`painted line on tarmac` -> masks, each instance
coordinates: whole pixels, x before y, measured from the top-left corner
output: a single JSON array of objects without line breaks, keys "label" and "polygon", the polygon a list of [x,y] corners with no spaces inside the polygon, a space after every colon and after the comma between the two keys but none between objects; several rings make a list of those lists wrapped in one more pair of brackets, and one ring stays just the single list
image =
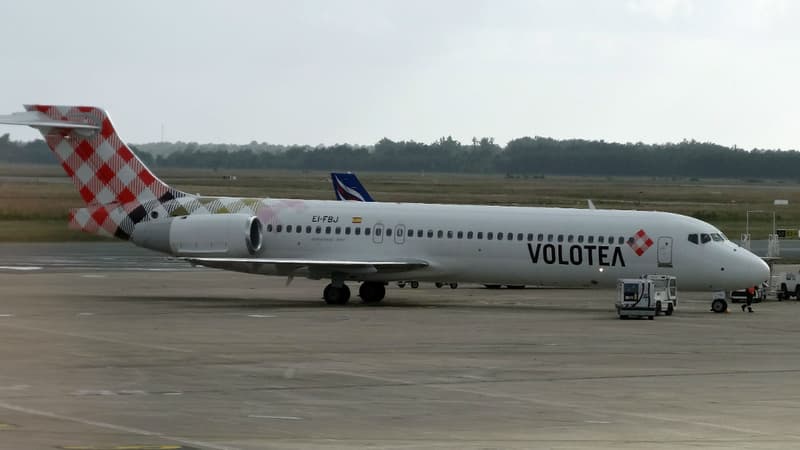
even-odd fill
[{"label": "painted line on tarmac", "polygon": [[259,415],[248,415],[249,418],[276,419],[274,420],[302,420],[304,419],[300,417],[290,416],[281,416]]},{"label": "painted line on tarmac", "polygon": [[29,271],[42,270],[43,268],[39,266],[0,266],[0,270],[6,270],[25,271]]},{"label": "painted line on tarmac", "polygon": [[[616,416],[626,416],[630,418],[643,419],[666,422],[678,423],[690,426],[697,426],[727,431],[765,436],[772,435],[772,433],[736,426],[664,416],[655,414],[639,413],[607,408],[599,408],[567,402],[548,400],[525,395],[514,395],[488,392],[475,389],[462,388],[456,386],[467,382],[449,384],[435,383],[420,383],[394,378],[335,370],[323,370],[322,372],[368,379],[396,384],[423,387],[444,391],[464,393],[498,399],[521,401],[571,410],[575,410],[586,415],[604,418]],[[800,439],[800,435],[784,434],[783,436],[796,440]]]},{"label": "painted line on tarmac", "polygon": [[6,327],[29,331],[33,331],[38,332],[63,336],[73,337],[102,342],[118,344],[164,351],[168,351],[184,353],[194,353],[193,350],[168,346],[140,343],[124,340],[94,336],[71,332],[64,332],[48,329],[18,325],[4,324]]},{"label": "painted line on tarmac", "polygon": [[110,430],[144,436],[154,437],[191,446],[216,450],[243,450],[238,448],[210,443],[177,436],[173,436],[158,432],[149,431],[147,430],[80,418],[78,417],[64,415],[42,410],[28,408],[0,401],[0,408],[21,413],[75,423]]}]

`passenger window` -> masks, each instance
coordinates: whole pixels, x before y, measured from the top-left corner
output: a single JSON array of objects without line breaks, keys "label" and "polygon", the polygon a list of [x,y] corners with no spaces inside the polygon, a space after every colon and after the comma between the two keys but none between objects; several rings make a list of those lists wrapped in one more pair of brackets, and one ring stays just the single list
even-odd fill
[{"label": "passenger window", "polygon": [[382,236],[383,233],[383,229],[381,228],[375,228],[374,233],[375,236]]},{"label": "passenger window", "polygon": [[558,242],[563,242],[564,240],[564,236],[562,235],[558,235]]},{"label": "passenger window", "polygon": [[479,239],[483,239],[483,232],[477,232],[477,234],[476,238]]},{"label": "passenger window", "polygon": [[598,239],[598,243],[602,244],[603,242],[604,244],[604,236],[599,236]]},{"label": "passenger window", "polygon": [[320,234],[322,231],[322,230],[321,226],[317,226],[315,232],[316,230],[316,234]]},{"label": "passenger window", "polygon": [[522,241],[524,238],[523,233],[518,233],[517,235],[517,239],[518,241]]},{"label": "passenger window", "polygon": [[467,239],[473,239],[473,231],[468,231],[467,234]]},{"label": "passenger window", "polygon": [[307,234],[311,234],[312,230],[312,228],[309,224],[309,226],[306,226],[306,232]]},{"label": "passenger window", "polygon": [[493,238],[493,233],[491,232],[487,232],[487,240],[492,240]]},{"label": "passenger window", "polygon": [[547,237],[547,241],[549,242],[553,242],[554,235],[552,234],[548,234]]},{"label": "passenger window", "polygon": [[336,226],[338,227],[335,228],[335,234],[337,234],[337,235],[341,234],[341,227]]},{"label": "passenger window", "polygon": [[459,239],[463,239],[464,234],[463,231],[458,231],[457,234],[457,238]]},{"label": "passenger window", "polygon": [[427,231],[427,237],[429,238],[433,238],[434,234],[433,230],[428,229],[430,230]]},{"label": "passenger window", "polygon": [[587,237],[587,242],[591,244],[592,243],[594,242],[594,237],[595,236],[591,235]]},{"label": "passenger window", "polygon": [[291,233],[293,227],[291,226],[293,225],[287,225],[285,230],[287,233]]},{"label": "passenger window", "polygon": [[422,229],[418,229],[417,232],[417,236],[418,238],[422,238],[423,236],[424,231]]},{"label": "passenger window", "polygon": [[273,229],[273,225],[272,224],[268,224],[266,228],[267,232],[272,232]]},{"label": "passenger window", "polygon": [[438,230],[437,233],[437,238],[441,239],[442,237],[443,239],[444,234],[443,230]]},{"label": "passenger window", "polygon": [[621,245],[625,243],[625,241],[624,237],[621,237],[621,235],[618,239],[618,244]]},{"label": "passenger window", "polygon": [[527,236],[527,241],[531,242],[532,240],[533,242],[534,237],[533,233],[528,233]]},{"label": "passenger window", "polygon": [[503,234],[502,232],[498,232],[497,235],[497,240],[503,240]]},{"label": "passenger window", "polygon": [[508,235],[506,236],[507,240],[513,240],[513,233],[510,232],[506,234]]},{"label": "passenger window", "polygon": [[356,236],[361,234],[361,228],[359,227],[355,227],[354,231]]},{"label": "passenger window", "polygon": [[711,241],[711,238],[709,234],[703,233],[701,234],[700,235],[701,243],[703,244],[707,243]]},{"label": "passenger window", "polygon": [[688,237],[689,242],[696,244],[700,243],[699,242],[698,238],[698,234],[689,234]]},{"label": "passenger window", "polygon": [[614,238],[613,236],[609,236],[607,241],[609,244],[613,244],[614,242]]},{"label": "passenger window", "polygon": [[345,227],[345,235],[350,235],[351,233],[351,229],[348,225],[348,227]]},{"label": "passenger window", "polygon": [[452,230],[448,230],[447,233],[447,237],[448,239],[452,239],[453,237],[453,232]]},{"label": "passenger window", "polygon": [[568,235],[567,240],[568,243],[572,243],[574,240],[574,236],[572,235]]},{"label": "passenger window", "polygon": [[325,234],[330,234],[331,232],[331,226],[326,226],[325,229]]},{"label": "passenger window", "polygon": [[386,236],[388,237],[392,236],[392,228],[387,228],[386,231]]},{"label": "passenger window", "polygon": [[366,236],[370,236],[371,232],[371,228],[365,228],[364,231],[364,235]]},{"label": "passenger window", "polygon": [[276,232],[281,232],[282,230],[282,225],[277,225],[276,228]]},{"label": "passenger window", "polygon": [[544,234],[539,233],[537,237],[537,241],[542,242],[544,239]]},{"label": "passenger window", "polygon": [[584,236],[583,235],[579,235],[577,239],[578,244],[579,243],[583,243],[584,239]]}]

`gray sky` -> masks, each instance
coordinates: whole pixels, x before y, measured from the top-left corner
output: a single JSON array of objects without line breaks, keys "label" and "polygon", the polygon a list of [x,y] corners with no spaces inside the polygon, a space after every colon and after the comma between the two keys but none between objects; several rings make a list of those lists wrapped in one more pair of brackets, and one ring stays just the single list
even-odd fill
[{"label": "gray sky", "polygon": [[[493,136],[500,144],[525,135],[629,141],[662,142],[692,139],[742,147],[800,149],[800,2],[772,0],[753,1],[691,0],[522,1],[502,0],[377,1],[141,1],[119,2],[99,1],[10,1],[0,4],[2,55],[0,114],[19,111],[22,103],[91,104],[108,108],[123,138],[134,143],[158,141],[162,122],[167,140],[243,143],[253,140],[284,144],[374,143],[382,137],[429,142],[447,134],[467,143],[474,136]],[[34,131],[0,126],[0,133],[11,132],[14,139],[36,138]]]}]

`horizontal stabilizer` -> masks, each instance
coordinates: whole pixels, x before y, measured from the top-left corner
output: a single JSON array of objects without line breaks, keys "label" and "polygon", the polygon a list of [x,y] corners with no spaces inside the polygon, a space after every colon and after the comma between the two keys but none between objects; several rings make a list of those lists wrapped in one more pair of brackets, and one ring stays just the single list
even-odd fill
[{"label": "horizontal stabilizer", "polygon": [[73,129],[96,130],[100,130],[100,125],[96,125],[86,122],[77,122],[62,120],[56,120],[39,111],[28,111],[15,113],[8,115],[0,115],[0,124],[17,125],[24,125],[36,128],[54,128]]}]

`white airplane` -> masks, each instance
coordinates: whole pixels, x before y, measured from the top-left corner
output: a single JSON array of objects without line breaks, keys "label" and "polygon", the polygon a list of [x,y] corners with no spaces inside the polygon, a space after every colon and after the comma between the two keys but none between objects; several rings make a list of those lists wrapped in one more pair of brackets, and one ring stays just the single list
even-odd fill
[{"label": "white airplane", "polygon": [[360,282],[359,295],[365,303],[379,302],[384,298],[386,282],[412,279],[423,281],[448,280],[486,284],[614,287],[617,279],[653,274],[676,275],[683,289],[721,291],[759,284],[769,278],[769,267],[760,258],[729,240],[714,226],[687,216],[661,212],[493,206],[210,197],[194,195],[174,189],[156,177],[119,137],[107,113],[98,107],[27,105],[24,112],[0,117],[0,123],[31,126],[40,130],[87,205],[70,212],[71,227],[92,233],[120,238],[200,265],[248,273],[332,280],[324,289],[323,298],[329,304],[345,304],[351,296],[346,282]]}]

